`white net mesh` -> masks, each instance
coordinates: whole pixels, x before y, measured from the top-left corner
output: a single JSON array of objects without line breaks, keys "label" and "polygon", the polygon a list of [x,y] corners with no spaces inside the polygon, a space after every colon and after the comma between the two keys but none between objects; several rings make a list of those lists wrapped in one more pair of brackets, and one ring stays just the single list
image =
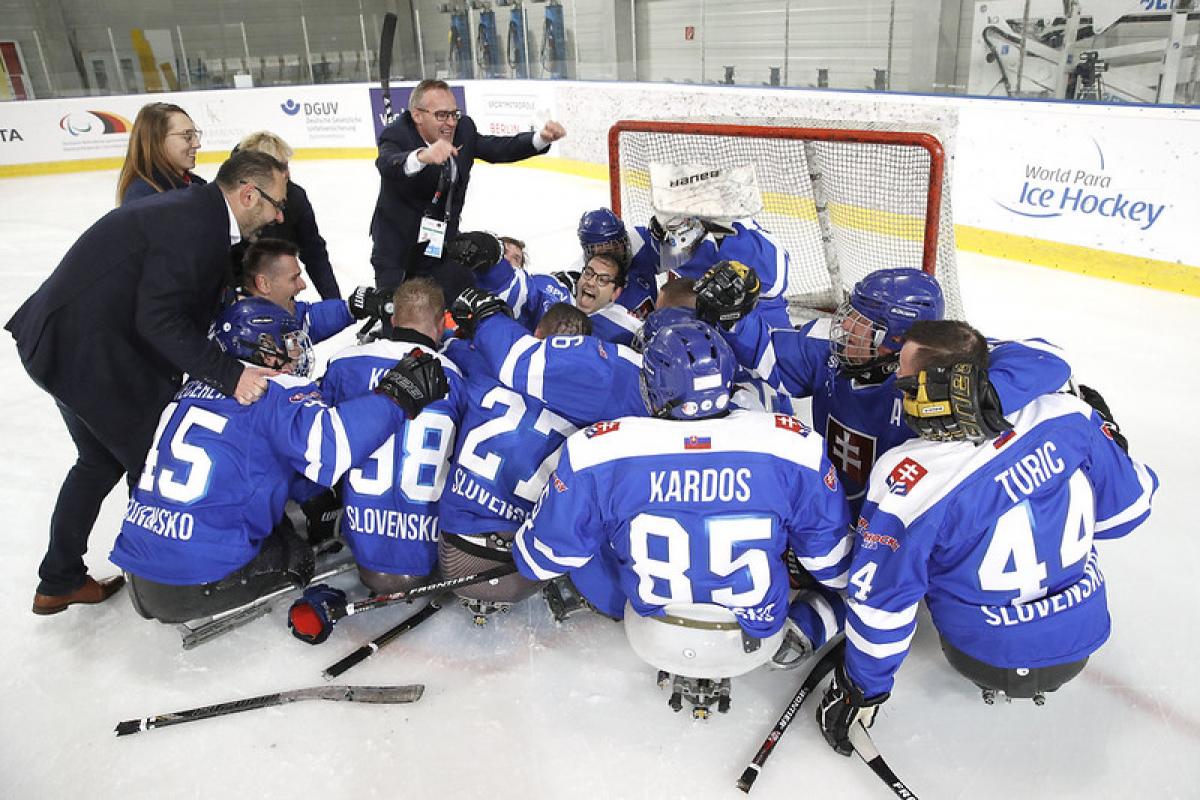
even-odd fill
[{"label": "white net mesh", "polygon": [[[612,190],[614,207],[629,224],[644,224],[651,214],[649,164],[660,163],[733,166],[751,161],[756,167],[764,208],[755,218],[786,246],[791,258],[788,300],[794,314],[801,317],[816,309],[833,310],[856,281],[877,268],[918,267],[935,274],[944,289],[948,317],[963,318],[955,264],[955,249],[948,177],[941,149],[932,130],[894,125],[788,119],[763,121],[743,120],[698,124],[661,121],[617,124],[611,156],[618,168]],[[942,171],[941,181],[933,180],[934,213],[927,213],[931,195],[931,168]],[[886,143],[860,140],[885,137]],[[762,127],[772,128],[764,137]]]}]

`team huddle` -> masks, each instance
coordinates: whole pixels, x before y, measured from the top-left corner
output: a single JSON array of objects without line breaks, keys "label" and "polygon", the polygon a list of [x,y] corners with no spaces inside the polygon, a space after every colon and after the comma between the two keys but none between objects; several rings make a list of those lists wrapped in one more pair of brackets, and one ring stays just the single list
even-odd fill
[{"label": "team huddle", "polygon": [[[296,248],[268,238],[248,248],[241,296],[221,311],[211,334],[223,351],[247,363],[276,370],[262,399],[247,405],[202,381],[187,382],[165,409],[110,559],[127,573],[135,606],[146,617],[177,623],[226,611],[285,586],[311,583],[318,553],[336,536],[351,552],[367,595],[386,596],[445,578],[480,621],[540,593],[560,621],[579,611],[623,620],[632,649],[672,683],[672,705],[729,706],[730,679],[766,664],[789,668],[845,647],[816,715],[829,745],[848,755],[852,725],[870,725],[911,645],[919,602],[925,599],[949,663],[988,694],[1040,699],[1074,677],[1109,635],[1109,620],[1094,540],[1121,537],[1146,520],[1158,478],[1127,454],[1127,445],[1098,392],[1071,386],[1071,369],[1054,346],[1038,340],[992,342],[961,321],[948,320],[938,281],[918,269],[881,269],[859,280],[835,314],[794,328],[786,311],[788,253],[754,220],[672,216],[629,228],[611,210],[584,213],[579,226],[580,264],[558,275],[527,273],[506,241],[484,233],[464,233],[446,244],[447,257],[471,269],[476,282],[447,304],[441,286],[427,278],[410,278],[394,290],[359,288],[347,301],[296,302]],[[347,606],[346,593],[318,582],[290,611],[293,634],[309,642],[324,641]],[[319,381],[312,373],[312,345],[361,320],[383,320],[377,335],[334,355]],[[812,398],[811,425],[792,415],[795,398]],[[507,564],[503,576],[472,583],[471,576]],[[290,501],[307,509],[307,525],[285,512]]]}]

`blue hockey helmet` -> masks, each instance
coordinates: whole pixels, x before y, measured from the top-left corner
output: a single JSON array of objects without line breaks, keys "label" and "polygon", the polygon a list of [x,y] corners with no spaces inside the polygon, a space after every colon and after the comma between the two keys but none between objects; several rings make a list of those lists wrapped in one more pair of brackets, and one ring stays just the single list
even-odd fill
[{"label": "blue hockey helmet", "polygon": [[311,341],[299,322],[289,311],[262,297],[247,297],[225,308],[214,323],[214,338],[223,351],[238,359],[262,366],[283,370],[306,378],[312,374],[315,362]]},{"label": "blue hockey helmet", "polygon": [[632,256],[629,236],[621,219],[609,208],[601,208],[584,213],[580,219],[577,230],[578,239],[586,258],[603,253],[613,255],[620,259],[623,266],[628,266]]},{"label": "blue hockey helmet", "polygon": [[850,377],[863,377],[880,370],[890,374],[898,362],[898,354],[909,328],[919,320],[941,320],[944,315],[944,298],[941,288],[935,278],[922,270],[910,268],[876,270],[858,281],[835,315],[830,332],[831,349],[843,373]]},{"label": "blue hockey helmet", "polygon": [[641,327],[634,336],[630,346],[635,350],[642,353],[645,349],[646,343],[663,327],[679,323],[695,321],[697,317],[694,309],[680,306],[673,306],[654,310],[647,315]]},{"label": "blue hockey helmet", "polygon": [[646,344],[641,374],[641,385],[644,401],[652,416],[683,420],[700,419],[719,415],[727,411],[731,398],[733,380],[737,365],[733,351],[717,331],[707,324],[693,320],[661,327]]}]

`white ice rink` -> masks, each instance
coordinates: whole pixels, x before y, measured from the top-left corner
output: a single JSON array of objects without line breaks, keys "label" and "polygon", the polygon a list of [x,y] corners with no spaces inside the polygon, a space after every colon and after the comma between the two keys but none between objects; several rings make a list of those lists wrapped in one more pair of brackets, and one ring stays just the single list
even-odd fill
[{"label": "white ice rink", "polygon": [[[543,798],[735,798],[734,783],[796,688],[798,675],[761,670],[733,681],[732,711],[702,723],[669,711],[652,669],[633,656],[619,625],[592,616],[556,626],[538,597],[476,630],[464,609],[451,607],[343,677],[351,684],[425,683],[425,698],[406,707],[305,702],[116,739],[116,721],[321,683],[320,670],[412,611],[404,606],[345,619],[322,647],[304,646],[288,634],[283,609],[198,649],[182,651],[175,628],[140,619],[125,596],[44,619],[29,613],[52,505],[75,451],[52,401],[24,374],[10,337],[0,337],[0,381],[5,397],[0,423],[0,537],[0,798]],[[1080,677],[1038,709],[1028,702],[990,707],[944,661],[926,615],[873,733],[880,750],[910,787],[924,798],[1199,797],[1200,786],[1200,644],[1194,572],[1200,568],[1200,537],[1194,514],[1200,402],[1199,300],[960,252],[964,304],[971,321],[992,337],[1044,336],[1066,348],[1080,379],[1103,390],[1137,457],[1156,469],[1163,483],[1150,521],[1124,540],[1100,543],[1100,562],[1108,581],[1114,633]],[[78,234],[112,206],[116,172],[0,180],[0,321],[5,321],[50,272]],[[578,215],[608,201],[605,184],[536,170],[479,166],[475,170],[462,229],[484,227],[528,240],[535,269],[558,268],[572,255]],[[370,279],[368,226],[378,181],[368,160],[294,163],[293,178],[308,190],[344,292]],[[807,706],[769,761],[752,796],[886,798],[890,793],[858,759],[841,758],[824,745]],[[86,561],[97,577],[116,572],[106,558],[118,528],[124,493],[115,491],[102,511]],[[348,340],[323,345],[325,357]]]}]

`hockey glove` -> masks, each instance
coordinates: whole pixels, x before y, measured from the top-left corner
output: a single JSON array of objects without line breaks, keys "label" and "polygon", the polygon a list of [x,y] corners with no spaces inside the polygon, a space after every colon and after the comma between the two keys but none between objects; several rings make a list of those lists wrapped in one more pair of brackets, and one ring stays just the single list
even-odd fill
[{"label": "hockey glove", "polygon": [[833,681],[822,698],[816,712],[816,719],[826,741],[839,754],[849,756],[855,749],[848,739],[851,726],[860,721],[866,729],[872,726],[879,707],[890,697],[890,693],[884,693],[868,698],[854,685],[845,672],[844,663],[839,663],[835,669]]},{"label": "hockey glove", "polygon": [[648,223],[647,229],[654,244],[656,251],[666,237],[666,232],[664,227],[657,217],[652,215]]},{"label": "hockey glove", "polygon": [[459,336],[468,340],[474,337],[478,325],[485,319],[498,313],[502,313],[512,318],[512,312],[506,303],[498,297],[488,292],[468,287],[451,304],[451,314],[458,327]]},{"label": "hockey glove", "polygon": [[500,261],[503,255],[503,245],[497,237],[487,232],[478,231],[462,233],[448,243],[445,249],[445,259],[459,263],[474,271],[491,267]]},{"label": "hockey glove", "polygon": [[552,273],[552,277],[564,286],[571,297],[575,297],[578,282],[581,276],[581,271],[577,270],[568,270]]},{"label": "hockey glove", "polygon": [[977,444],[991,439],[1012,428],[1001,412],[999,401],[994,388],[988,380],[986,371],[966,362],[961,362],[949,367],[936,367],[921,371],[917,376],[898,378],[895,385],[904,393],[903,404],[906,424],[922,438],[931,441],[970,441]]},{"label": "hockey glove", "polygon": [[448,381],[440,361],[432,354],[415,349],[385,374],[375,389],[377,393],[384,394],[402,408],[410,419],[415,418],[425,406],[445,396],[449,390]]},{"label": "hockey glove", "polygon": [[367,286],[361,286],[356,288],[347,300],[349,311],[354,318],[359,320],[372,319],[389,319],[393,312],[393,300],[394,288],[384,288],[378,289]]},{"label": "hockey glove", "polygon": [[322,584],[318,584],[305,589],[302,598],[293,603],[288,612],[288,624],[293,636],[309,644],[319,644],[326,641],[333,629],[335,622],[330,613],[335,609],[345,609],[347,597],[344,591]]},{"label": "hockey glove", "polygon": [[1080,384],[1078,388],[1078,396],[1094,408],[1103,421],[1105,430],[1108,435],[1128,454],[1128,443],[1126,437],[1122,434],[1118,424],[1114,420],[1110,409],[1102,395],[1093,388]]},{"label": "hockey glove", "polygon": [[738,261],[721,261],[711,267],[695,285],[697,317],[711,325],[718,325],[728,330],[754,308],[761,290],[761,283],[754,269]]}]

